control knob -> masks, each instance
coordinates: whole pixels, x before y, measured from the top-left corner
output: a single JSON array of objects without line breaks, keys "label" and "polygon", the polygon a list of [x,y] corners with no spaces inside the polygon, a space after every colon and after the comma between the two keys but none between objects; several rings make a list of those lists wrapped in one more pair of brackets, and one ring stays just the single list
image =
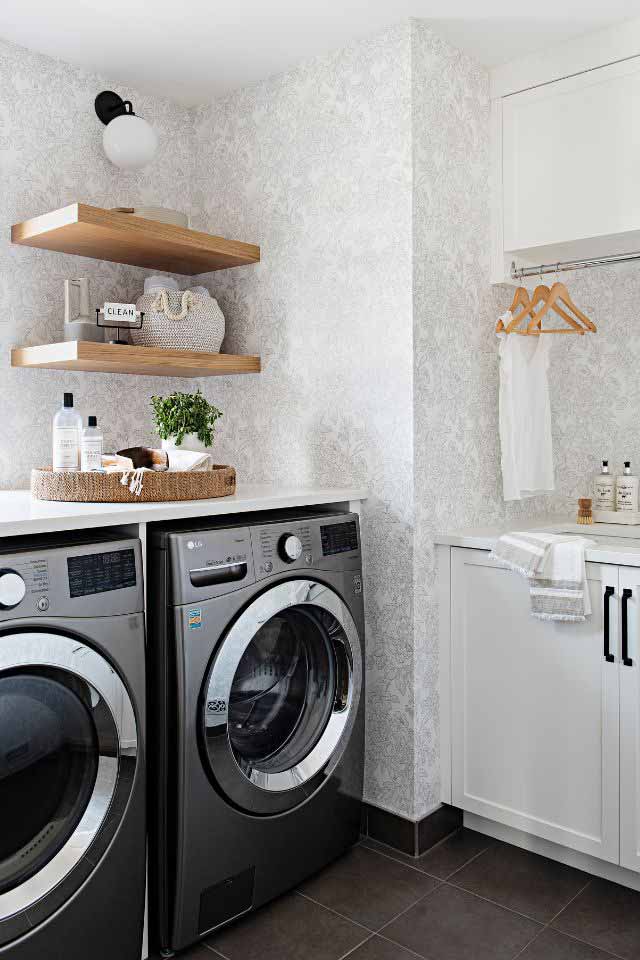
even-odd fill
[{"label": "control knob", "polygon": [[300,540],[296,535],[290,534],[285,534],[279,539],[278,550],[280,555],[283,560],[288,563],[292,563],[299,559],[302,553],[302,544]]},{"label": "control knob", "polygon": [[0,569],[0,608],[5,610],[14,608],[24,599],[26,592],[26,586],[22,576],[12,569]]}]

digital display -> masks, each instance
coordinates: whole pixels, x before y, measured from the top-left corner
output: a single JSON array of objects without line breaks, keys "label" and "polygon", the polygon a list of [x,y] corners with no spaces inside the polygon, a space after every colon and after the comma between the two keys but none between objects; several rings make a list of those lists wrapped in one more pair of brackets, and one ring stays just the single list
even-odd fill
[{"label": "digital display", "polygon": [[355,521],[327,525],[320,528],[321,535],[322,551],[324,556],[329,556],[353,551],[358,549],[357,526]]},{"label": "digital display", "polygon": [[106,592],[136,586],[135,553],[133,549],[128,549],[67,558],[70,595],[73,598]]}]

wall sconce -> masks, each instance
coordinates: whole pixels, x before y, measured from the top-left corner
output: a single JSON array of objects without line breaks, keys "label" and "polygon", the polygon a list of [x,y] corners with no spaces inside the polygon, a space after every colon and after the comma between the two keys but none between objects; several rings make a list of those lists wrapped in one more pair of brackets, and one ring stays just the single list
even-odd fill
[{"label": "wall sconce", "polygon": [[120,96],[111,91],[103,91],[95,98],[95,109],[100,121],[106,125],[103,135],[103,146],[107,157],[115,165],[124,170],[131,171],[145,167],[154,158],[158,144],[157,136],[152,126],[146,121],[134,113],[131,102],[123,100]]}]

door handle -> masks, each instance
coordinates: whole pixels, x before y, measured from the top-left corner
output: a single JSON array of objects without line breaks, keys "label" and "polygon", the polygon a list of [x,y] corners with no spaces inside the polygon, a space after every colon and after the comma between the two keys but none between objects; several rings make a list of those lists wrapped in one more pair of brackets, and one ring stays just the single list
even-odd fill
[{"label": "door handle", "polygon": [[632,589],[625,588],[622,592],[622,661],[625,666],[629,667],[633,666],[633,660],[628,657],[628,614],[627,607],[628,601],[632,596]]},{"label": "door handle", "polygon": [[614,655],[610,653],[610,600],[616,590],[611,586],[606,586],[604,594],[604,657],[607,663],[611,663],[615,660]]}]

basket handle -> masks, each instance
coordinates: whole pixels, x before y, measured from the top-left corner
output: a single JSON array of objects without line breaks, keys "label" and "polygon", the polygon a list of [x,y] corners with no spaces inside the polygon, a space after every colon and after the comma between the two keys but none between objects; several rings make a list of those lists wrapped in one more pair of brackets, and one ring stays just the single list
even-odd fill
[{"label": "basket handle", "polygon": [[182,295],[181,302],[181,310],[177,313],[173,313],[170,309],[167,290],[163,288],[158,294],[153,302],[152,309],[158,312],[164,312],[168,319],[175,321],[183,320],[187,315],[189,308],[193,307],[194,301],[193,293],[189,290],[185,290]]}]

